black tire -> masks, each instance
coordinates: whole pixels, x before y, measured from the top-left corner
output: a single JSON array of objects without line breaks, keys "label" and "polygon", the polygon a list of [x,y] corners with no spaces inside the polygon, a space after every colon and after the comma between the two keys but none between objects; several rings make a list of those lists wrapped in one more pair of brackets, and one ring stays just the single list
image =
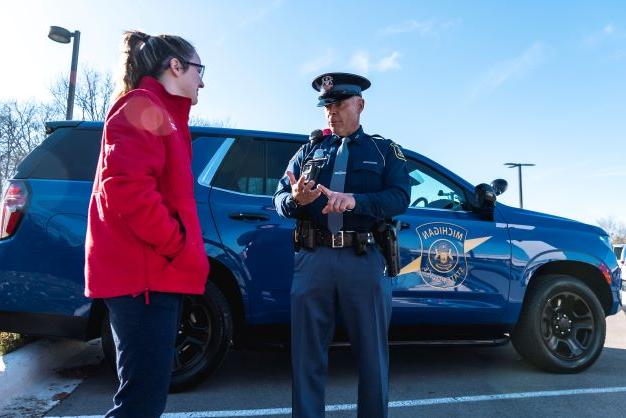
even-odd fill
[{"label": "black tire", "polygon": [[[175,361],[170,388],[170,392],[179,392],[197,384],[216,371],[225,359],[232,343],[233,327],[233,321],[229,305],[225,298],[216,286],[212,282],[207,282],[205,295],[200,296],[184,295],[183,300],[183,306],[180,325],[176,341],[176,348]],[[108,315],[105,315],[102,328],[102,348],[107,362],[115,369],[116,358],[114,345],[108,320]]]},{"label": "black tire", "polygon": [[176,341],[176,358],[170,387],[170,391],[175,392],[184,390],[202,381],[216,371],[226,358],[232,344],[233,330],[233,320],[229,304],[219,289],[212,282],[207,281],[205,294],[201,296],[185,296],[183,302],[183,309],[179,331]]},{"label": "black tire", "polygon": [[556,373],[574,373],[582,371],[592,365],[600,355],[604,345],[606,333],[605,313],[597,297],[591,289],[581,281],[573,277],[565,275],[546,275],[535,279],[539,281],[527,296],[518,322],[511,337],[515,348],[522,357],[539,368]]}]

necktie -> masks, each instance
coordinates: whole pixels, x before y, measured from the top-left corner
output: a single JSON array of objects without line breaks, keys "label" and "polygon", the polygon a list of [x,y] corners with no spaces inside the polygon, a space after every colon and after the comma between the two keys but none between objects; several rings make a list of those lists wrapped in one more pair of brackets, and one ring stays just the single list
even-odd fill
[{"label": "necktie", "polygon": [[[351,140],[349,137],[344,137],[341,144],[338,148],[333,167],[333,172],[330,183],[330,190],[337,192],[343,192],[345,184],[346,172],[349,153],[348,145]],[[340,231],[343,226],[343,213],[328,213],[328,227],[331,233],[335,234]]]}]

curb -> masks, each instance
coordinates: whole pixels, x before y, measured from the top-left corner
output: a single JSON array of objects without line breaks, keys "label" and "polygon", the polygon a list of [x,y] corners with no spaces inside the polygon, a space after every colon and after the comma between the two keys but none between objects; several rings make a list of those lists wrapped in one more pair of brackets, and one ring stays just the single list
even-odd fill
[{"label": "curb", "polygon": [[84,376],[71,370],[100,363],[103,357],[98,339],[89,342],[61,339],[57,340],[47,339],[41,339],[0,357],[0,417],[21,416],[41,416],[68,396],[82,381]]}]

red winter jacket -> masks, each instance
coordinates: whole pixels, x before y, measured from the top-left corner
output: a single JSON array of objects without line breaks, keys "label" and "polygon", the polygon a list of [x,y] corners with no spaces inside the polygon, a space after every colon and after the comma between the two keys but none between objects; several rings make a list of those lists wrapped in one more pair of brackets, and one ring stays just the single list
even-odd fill
[{"label": "red winter jacket", "polygon": [[85,296],[95,298],[106,298],[153,291],[192,294],[203,294],[209,269],[194,198],[191,164],[191,138],[188,126],[190,99],[169,94],[155,78],[144,77],[138,87],[118,99],[107,116],[104,127],[101,149],[89,209],[86,241]]}]

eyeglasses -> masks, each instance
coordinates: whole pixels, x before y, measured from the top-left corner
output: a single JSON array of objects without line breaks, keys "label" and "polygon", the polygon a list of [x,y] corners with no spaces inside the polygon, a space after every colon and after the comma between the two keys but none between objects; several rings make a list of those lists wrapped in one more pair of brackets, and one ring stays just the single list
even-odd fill
[{"label": "eyeglasses", "polygon": [[204,65],[191,62],[187,61],[181,61],[185,64],[193,66],[197,68],[201,79],[203,78],[204,70],[205,72],[205,67]]}]

